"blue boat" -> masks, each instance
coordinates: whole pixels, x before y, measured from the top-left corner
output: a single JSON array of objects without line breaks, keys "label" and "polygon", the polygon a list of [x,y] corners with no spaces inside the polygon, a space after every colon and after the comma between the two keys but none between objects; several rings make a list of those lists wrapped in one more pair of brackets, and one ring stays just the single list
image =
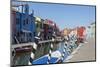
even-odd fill
[{"label": "blue boat", "polygon": [[[49,64],[55,64],[55,63],[60,63],[61,60],[61,53],[59,51],[56,51],[51,54],[51,57],[50,57]],[[36,59],[36,60],[32,61],[32,65],[35,65],[36,64],[37,65],[37,64],[48,64],[48,55],[45,55],[41,57],[39,59]],[[57,53],[55,54],[55,53]],[[55,55],[55,56],[54,56]],[[58,56],[57,56],[58,55]]]}]

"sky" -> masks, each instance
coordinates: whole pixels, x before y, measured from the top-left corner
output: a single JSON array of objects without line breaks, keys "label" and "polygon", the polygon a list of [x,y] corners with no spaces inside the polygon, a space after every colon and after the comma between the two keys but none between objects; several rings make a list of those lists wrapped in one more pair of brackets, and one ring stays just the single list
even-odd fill
[{"label": "sky", "polygon": [[33,9],[34,11],[34,16],[37,16],[42,18],[43,19],[49,19],[53,21],[57,24],[60,29],[61,30],[67,27],[68,28],[74,28],[78,26],[87,26],[91,24],[93,22],[95,22],[95,6],[90,6],[76,5],[68,4],[64,5],[66,4],[61,4],[47,3],[43,3],[29,2],[13,2],[13,4],[27,4],[25,3],[29,4],[30,13]]}]

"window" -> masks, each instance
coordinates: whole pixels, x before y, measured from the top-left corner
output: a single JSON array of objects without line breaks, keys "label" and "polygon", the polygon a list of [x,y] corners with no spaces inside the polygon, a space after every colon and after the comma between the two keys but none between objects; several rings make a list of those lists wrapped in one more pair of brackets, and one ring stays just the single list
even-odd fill
[{"label": "window", "polygon": [[20,22],[19,18],[16,18],[16,24],[19,24]]},{"label": "window", "polygon": [[26,24],[28,24],[28,19],[26,19]]},{"label": "window", "polygon": [[28,19],[24,19],[26,20],[23,20],[23,25],[29,24],[27,23],[29,22]]},{"label": "window", "polygon": [[42,29],[42,21],[40,24],[40,28]]},{"label": "window", "polygon": [[32,35],[33,34],[29,33],[29,36],[32,37]]},{"label": "window", "polygon": [[37,23],[36,27],[37,25],[37,29],[39,27],[39,23]]},{"label": "window", "polygon": [[23,25],[27,24],[26,23],[24,19],[23,21]]}]

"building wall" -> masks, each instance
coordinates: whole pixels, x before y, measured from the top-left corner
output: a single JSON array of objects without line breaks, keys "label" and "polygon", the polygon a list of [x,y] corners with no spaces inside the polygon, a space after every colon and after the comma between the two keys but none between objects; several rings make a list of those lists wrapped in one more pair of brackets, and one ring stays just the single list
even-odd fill
[{"label": "building wall", "polygon": [[62,31],[62,35],[65,36],[67,36],[70,32],[70,30],[66,28]]},{"label": "building wall", "polygon": [[[13,36],[17,38],[16,39],[14,37],[13,40],[15,39],[15,41],[17,39],[19,43],[33,42],[34,40],[35,33],[36,31],[35,20],[33,16],[33,13],[29,15],[27,11],[29,10],[27,10],[28,8],[26,5],[27,8],[24,7],[25,11],[26,12],[20,12],[16,11],[15,16],[15,21],[13,21],[11,22],[16,24],[14,25],[16,30],[16,33],[13,29]],[[13,25],[12,24],[12,26],[13,26]],[[14,36],[14,34],[15,34],[15,35]],[[16,45],[16,42],[15,43]]]},{"label": "building wall", "polygon": [[87,28],[86,27],[87,38],[94,37],[95,37],[95,23],[90,24]]},{"label": "building wall", "polygon": [[91,24],[91,33],[92,37],[95,37],[95,23]]}]

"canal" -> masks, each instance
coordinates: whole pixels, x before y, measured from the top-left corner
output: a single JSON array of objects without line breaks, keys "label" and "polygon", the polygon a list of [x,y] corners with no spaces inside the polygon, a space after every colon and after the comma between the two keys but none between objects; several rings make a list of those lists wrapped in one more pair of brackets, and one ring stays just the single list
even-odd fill
[{"label": "canal", "polygon": [[[53,44],[53,48],[52,52],[57,51],[58,50],[61,54],[62,56],[64,54],[63,60],[63,62],[65,58],[66,59],[77,46],[74,41],[70,42],[66,42],[68,43],[66,45],[65,42],[54,42]],[[37,49],[35,52],[34,60],[33,61],[49,53],[50,47],[50,43],[44,43],[42,44],[38,44]],[[30,57],[31,52],[26,52],[28,53],[23,52],[25,53],[21,53],[20,55],[16,56],[15,57],[13,61],[14,65],[28,65]],[[64,51],[65,51],[66,52],[64,52]]]}]

